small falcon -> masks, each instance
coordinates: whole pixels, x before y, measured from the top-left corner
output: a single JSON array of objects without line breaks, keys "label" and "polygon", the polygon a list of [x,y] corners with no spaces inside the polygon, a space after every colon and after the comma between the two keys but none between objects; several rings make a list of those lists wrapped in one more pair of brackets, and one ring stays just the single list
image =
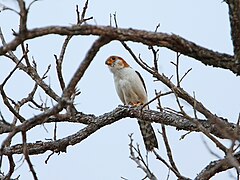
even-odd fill
[{"label": "small falcon", "polygon": [[[105,63],[113,74],[115,86],[118,95],[120,99],[123,103],[125,105],[137,106],[142,105],[148,102],[146,87],[144,83],[143,79],[139,73],[130,67],[124,59],[118,56],[110,56],[105,62]],[[155,148],[158,148],[158,143],[152,125],[151,127],[151,123],[138,119],[138,121],[144,142],[147,151],[151,151]],[[148,109],[150,108],[146,105],[144,109]]]}]

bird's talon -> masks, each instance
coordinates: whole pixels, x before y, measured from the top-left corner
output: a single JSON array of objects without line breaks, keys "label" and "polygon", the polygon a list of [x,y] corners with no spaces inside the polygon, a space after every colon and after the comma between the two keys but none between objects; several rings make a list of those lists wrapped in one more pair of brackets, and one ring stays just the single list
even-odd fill
[{"label": "bird's talon", "polygon": [[138,107],[144,104],[141,102],[135,102],[137,103],[130,102],[129,105],[131,105],[133,107]]}]

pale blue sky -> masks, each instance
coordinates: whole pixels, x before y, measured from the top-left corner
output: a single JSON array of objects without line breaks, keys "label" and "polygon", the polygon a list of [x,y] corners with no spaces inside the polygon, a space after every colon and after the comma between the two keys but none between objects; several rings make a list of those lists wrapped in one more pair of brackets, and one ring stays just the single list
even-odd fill
[{"label": "pale blue sky", "polygon": [[[154,0],[141,2],[136,0],[128,1],[90,0],[87,16],[93,16],[95,21],[89,21],[90,24],[109,25],[109,19],[110,13],[117,13],[119,27],[140,29],[154,31],[157,24],[162,24],[158,31],[177,34],[200,45],[216,51],[232,54],[232,50],[227,5],[220,0],[211,1],[205,0],[200,1],[184,0]],[[134,133],[134,140],[143,147],[142,139],[136,120],[126,118],[110,126],[105,127],[81,143],[73,147],[68,147],[66,154],[54,155],[46,166],[44,162],[50,152],[40,155],[30,157],[33,163],[39,179],[57,179],[61,180],[70,179],[119,179],[123,177],[130,179],[140,179],[144,177],[144,173],[136,167],[135,163],[129,159],[129,152],[128,145],[129,141],[128,134]],[[130,65],[142,74],[146,83],[150,99],[154,97],[154,89],[166,91],[166,87],[161,83],[154,83],[151,76],[139,67],[119,42],[114,41],[101,49],[78,86],[82,93],[76,100],[78,111],[99,115],[112,110],[121,103],[115,92],[112,75],[104,64],[105,59],[111,55],[119,55],[128,61]],[[181,55],[181,73],[184,74],[187,69],[194,68],[184,81],[182,85],[191,95],[195,90],[196,98],[214,113],[227,118],[232,122],[236,122],[238,116],[240,104],[239,86],[239,78],[229,71],[205,66],[193,59]],[[185,131],[176,131],[175,128],[167,127],[167,131],[170,143],[176,163],[182,175],[193,178],[211,161],[215,159],[206,148],[199,133],[192,133],[183,140],[178,140]],[[29,15],[28,28],[40,27],[50,25],[70,25],[76,22],[75,5],[78,4],[81,9],[85,2],[81,0],[50,0],[42,0],[33,5]],[[28,41],[31,55],[36,60],[41,75],[46,69],[48,64],[52,64],[49,77],[46,81],[60,94],[60,89],[56,77],[54,54],[59,54],[64,37],[54,35]],[[64,62],[64,78],[69,80],[95,38],[78,36],[72,39],[67,50]],[[6,89],[11,97],[18,100],[27,95],[32,88],[34,84],[19,70],[7,85]],[[9,12],[1,12],[0,17],[0,25],[8,43],[12,38],[11,29],[17,30],[18,23],[16,14]],[[175,61],[176,53],[161,47],[160,52],[160,71],[169,76],[176,72],[170,61]],[[29,133],[28,139],[33,142],[47,138],[52,138],[52,125],[45,125],[49,132],[46,132],[42,126],[37,127]],[[168,169],[163,164],[154,159],[154,155],[149,155],[150,167],[160,179],[167,179]],[[136,54],[140,54],[148,63],[152,63],[152,56],[147,47],[134,43],[129,43]],[[59,125],[58,132],[58,138],[74,133],[84,126],[80,125]],[[14,66],[9,60],[0,57],[0,78],[1,82]],[[15,171],[15,177],[20,174],[20,179],[28,179],[33,178],[25,163]],[[163,107],[177,108],[173,95],[163,99]],[[159,154],[167,158],[161,135],[157,135],[160,145]],[[17,10],[17,4],[12,0],[0,0],[0,2]],[[30,111],[26,108],[21,112],[28,117],[32,117],[38,111]],[[2,112],[6,119],[13,119],[1,103]],[[226,172],[224,175],[220,174],[213,179],[224,179],[229,176]],[[208,143],[213,151],[222,156],[212,143]],[[185,104],[187,112],[192,113],[192,109]],[[37,99],[40,94],[44,98],[44,92],[38,92]],[[156,110],[156,104],[152,103],[151,108]],[[155,124],[155,130],[159,129],[161,125]],[[172,173],[169,179],[176,179]],[[15,156],[18,161],[21,156]],[[24,80],[25,84],[21,85]]]}]

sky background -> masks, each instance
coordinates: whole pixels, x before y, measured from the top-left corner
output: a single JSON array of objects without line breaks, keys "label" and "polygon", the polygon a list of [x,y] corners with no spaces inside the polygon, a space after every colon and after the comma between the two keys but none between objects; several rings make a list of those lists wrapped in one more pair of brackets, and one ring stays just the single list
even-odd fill
[{"label": "sky background", "polygon": [[[160,23],[159,32],[172,33],[179,35],[204,47],[217,51],[229,54],[233,53],[231,40],[227,5],[220,0],[209,1],[205,0],[200,1],[184,0],[154,0],[141,2],[136,0],[129,1],[89,0],[89,7],[87,11],[87,17],[93,16],[94,20],[87,22],[94,25],[109,25],[110,15],[116,12],[119,27],[154,31],[158,23]],[[129,139],[128,134],[133,133],[134,141],[140,144],[143,154],[145,151],[137,121],[127,118],[101,129],[79,144],[67,147],[67,152],[52,156],[47,165],[43,163],[51,152],[31,157],[33,163],[39,179],[117,179],[126,178],[130,180],[143,178],[144,174],[129,157]],[[164,92],[168,90],[161,82],[153,82],[151,75],[141,69],[119,42],[113,41],[101,49],[78,85],[81,95],[76,99],[77,109],[82,112],[98,115],[111,111],[121,103],[115,91],[112,75],[104,63],[107,57],[111,55],[118,55],[124,58],[131,66],[142,74],[148,89],[149,99],[153,98],[155,89]],[[240,82],[239,78],[229,71],[217,68],[208,67],[193,59],[181,55],[180,70],[182,76],[190,67],[192,70],[182,83],[182,87],[190,94],[196,93],[196,98],[215,114],[227,118],[232,122],[236,122],[238,117],[240,104],[239,98]],[[208,150],[204,144],[203,139],[208,142],[208,146],[220,156],[224,156],[214,145],[199,133],[192,133],[182,140],[178,140],[186,131],[178,131],[171,127],[167,127],[167,133],[175,161],[182,175],[193,178],[212,160],[217,160]],[[30,10],[28,21],[28,29],[53,25],[62,25],[66,26],[74,24],[76,20],[75,6],[79,5],[81,11],[85,1],[80,0],[42,0],[34,4]],[[65,37],[53,35],[27,41],[30,51],[30,57],[34,58],[38,65],[39,74],[43,74],[46,70],[48,65],[52,65],[48,77],[45,81],[60,95],[61,91],[56,76],[54,53],[58,55]],[[70,79],[96,37],[90,36],[76,36],[71,41],[67,49],[63,66],[63,71],[66,82]],[[7,84],[6,89],[9,96],[17,101],[26,96],[32,90],[34,83],[21,71],[17,71]],[[7,42],[11,41],[13,38],[11,29],[17,30],[19,24],[17,15],[9,11],[0,12],[0,25]],[[175,75],[175,68],[170,62],[176,60],[176,53],[165,48],[160,48],[160,71],[168,76]],[[37,126],[28,133],[28,141],[33,142],[53,137],[53,125]],[[150,168],[159,179],[167,179],[168,169],[150,153],[149,158]],[[84,125],[68,124],[58,124],[57,138],[61,138],[74,133],[81,129]],[[147,63],[152,64],[152,55],[146,46],[135,43],[127,43],[136,54],[140,54]],[[25,162],[22,166],[21,156],[15,156],[18,168],[15,172],[13,177],[20,175],[20,179],[29,179],[33,178]],[[15,65],[9,60],[0,56],[0,81],[1,83]],[[162,99],[163,107],[177,108],[174,96],[169,96]],[[166,153],[161,135],[158,133],[157,137],[160,145],[159,154],[167,160]],[[25,116],[30,118],[39,112],[24,107],[20,112]],[[0,2],[14,9],[18,9],[17,3],[13,0],[0,0]],[[11,122],[12,117],[1,101],[0,108],[5,118]],[[218,174],[214,179],[224,179],[229,178],[229,173]],[[42,91],[37,91],[36,99],[47,99]],[[185,111],[192,114],[192,109],[184,102]],[[6,158],[3,167],[4,172],[8,172]],[[160,128],[160,124],[154,124],[155,132]],[[15,53],[20,59],[21,55],[19,48]],[[151,109],[156,109],[156,103],[151,103]],[[171,172],[169,179],[177,179]],[[19,142],[19,135],[12,141]],[[0,142],[4,139],[5,135],[0,135]],[[49,98],[47,102],[51,104]]]}]

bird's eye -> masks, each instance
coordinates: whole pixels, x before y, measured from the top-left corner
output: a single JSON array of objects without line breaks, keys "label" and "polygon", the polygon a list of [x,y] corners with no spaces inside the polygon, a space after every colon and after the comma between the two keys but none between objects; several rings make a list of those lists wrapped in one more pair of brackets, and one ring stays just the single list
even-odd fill
[{"label": "bird's eye", "polygon": [[115,57],[111,57],[113,58],[111,59],[115,61],[117,59]]}]

